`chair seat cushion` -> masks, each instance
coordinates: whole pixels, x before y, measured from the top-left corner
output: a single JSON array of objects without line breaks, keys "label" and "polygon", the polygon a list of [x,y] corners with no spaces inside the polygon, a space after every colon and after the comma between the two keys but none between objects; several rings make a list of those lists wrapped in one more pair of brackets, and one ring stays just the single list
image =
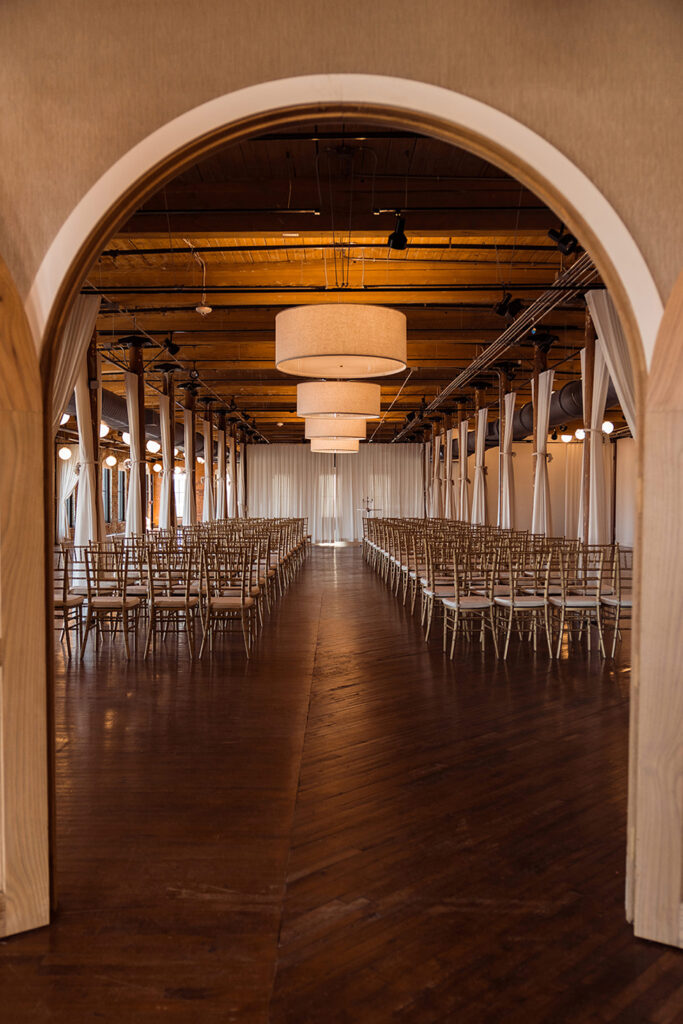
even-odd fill
[{"label": "chair seat cushion", "polygon": [[498,596],[494,598],[495,605],[508,608],[512,605],[516,607],[530,609],[544,607],[545,603],[544,598],[530,595],[517,595],[513,597],[507,596]]},{"label": "chair seat cushion", "polygon": [[491,607],[491,603],[486,597],[471,595],[461,597],[457,602],[454,598],[443,598],[443,605],[449,608],[463,611],[485,609]]},{"label": "chair seat cushion", "polygon": [[94,609],[99,610],[128,610],[138,607],[141,603],[140,598],[127,596],[126,598],[110,596],[98,596],[91,599],[91,604]]},{"label": "chair seat cushion", "polygon": [[621,598],[609,595],[602,597],[601,602],[604,605],[615,608],[619,607],[626,608],[632,608],[632,596],[629,592],[628,594],[622,594]]},{"label": "chair seat cushion", "polygon": [[559,608],[564,607],[568,609],[576,609],[581,610],[595,608],[596,604],[595,597],[584,596],[577,594],[568,594],[563,602],[562,597],[549,597],[550,604]]},{"label": "chair seat cushion", "polygon": [[239,610],[243,607],[248,609],[254,605],[254,599],[250,597],[246,597],[243,603],[240,596],[221,596],[219,597],[213,597],[209,598],[209,606],[214,609],[219,610]]},{"label": "chair seat cushion", "polygon": [[[184,597],[176,596],[160,596],[155,599],[155,604],[157,608],[164,609],[182,609],[186,607],[186,603]],[[191,596],[187,602],[187,607],[196,607],[199,602],[199,598],[195,596]]]},{"label": "chair seat cushion", "polygon": [[441,586],[437,585],[434,589],[424,588],[424,594],[430,597],[436,597],[440,599],[447,597],[454,597],[454,590],[453,586]]},{"label": "chair seat cushion", "polygon": [[70,594],[64,600],[61,596],[55,596],[54,601],[55,608],[69,608],[82,606],[86,598],[82,595]]}]

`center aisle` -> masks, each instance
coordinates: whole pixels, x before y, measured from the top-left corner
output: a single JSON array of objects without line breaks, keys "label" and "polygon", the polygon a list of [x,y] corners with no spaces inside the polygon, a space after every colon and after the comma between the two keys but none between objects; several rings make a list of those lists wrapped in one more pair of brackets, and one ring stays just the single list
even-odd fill
[{"label": "center aisle", "polygon": [[593,656],[555,662],[514,651],[506,664],[463,645],[453,662],[442,656],[438,637],[427,647],[419,627],[353,548],[315,548],[269,620],[248,664],[238,636],[219,641],[217,656],[190,665],[183,645],[128,663],[106,646],[67,666],[58,656],[57,717],[58,877],[61,907],[52,927],[0,943],[0,997],[11,1024],[97,1020],[298,1024],[352,1024],[596,1020],[643,1021],[654,997],[668,997],[678,970],[675,952],[635,941],[623,915],[628,701],[628,673]]}]

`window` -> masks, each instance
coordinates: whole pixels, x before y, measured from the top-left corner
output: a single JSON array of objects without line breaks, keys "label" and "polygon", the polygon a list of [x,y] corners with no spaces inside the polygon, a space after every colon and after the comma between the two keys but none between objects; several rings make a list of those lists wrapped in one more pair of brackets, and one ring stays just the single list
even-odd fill
[{"label": "window", "polygon": [[112,519],[112,474],[110,468],[106,467],[102,471],[102,495],[104,515],[104,519],[106,523],[111,523]]},{"label": "window", "polygon": [[186,473],[175,473],[173,477],[173,481],[176,505],[178,518],[182,519],[186,482]]},{"label": "window", "polygon": [[119,522],[124,522],[126,518],[126,474],[125,470],[118,470],[118,518]]},{"label": "window", "polygon": [[76,503],[75,498],[75,490],[69,497],[67,501],[67,508],[68,524],[71,529],[75,526],[75,507]]}]

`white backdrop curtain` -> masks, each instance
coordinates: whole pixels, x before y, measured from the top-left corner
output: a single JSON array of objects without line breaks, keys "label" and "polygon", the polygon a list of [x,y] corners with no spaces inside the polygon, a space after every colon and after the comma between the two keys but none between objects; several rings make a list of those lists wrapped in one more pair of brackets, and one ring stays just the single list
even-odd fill
[{"label": "white backdrop curtain", "polygon": [[235,439],[232,435],[228,440],[228,451],[229,457],[227,471],[226,491],[227,501],[227,516],[230,520],[236,518],[237,514],[236,487],[237,489],[236,472],[236,444]]},{"label": "white backdrop curtain", "polygon": [[454,514],[453,473],[452,444],[452,437],[453,433],[452,429],[447,429],[445,436],[444,469],[444,517],[450,520],[454,518]]},{"label": "white backdrop curtain", "polygon": [[422,483],[422,450],[420,446],[405,444],[387,445],[362,444],[358,454],[340,455],[333,455],[311,452],[305,445],[285,445],[253,446],[249,454],[248,505],[252,515],[258,517],[285,516],[307,517],[314,542],[326,542],[359,540],[362,536],[362,503],[368,497],[382,516],[421,517],[423,512]]},{"label": "white backdrop curtain", "polygon": [[59,348],[56,365],[52,381],[52,423],[53,437],[56,433],[61,419],[74,391],[77,377],[93,335],[102,297],[95,295],[79,295],[76,299],[63,331],[61,344]]},{"label": "white backdrop curtain", "polygon": [[534,393],[534,382],[532,382],[532,397],[537,409],[537,435],[532,514],[531,533],[552,536],[550,493],[547,461],[548,457],[547,447],[550,409],[554,370],[548,370],[538,376],[538,394]]},{"label": "white backdrop curtain", "polygon": [[71,458],[67,460],[57,459],[56,493],[57,497],[57,541],[67,540],[69,536],[68,512],[67,503],[78,483],[78,445],[65,446],[71,451]]},{"label": "white backdrop curtain", "polygon": [[423,444],[422,448],[423,468],[423,483],[424,505],[424,515],[429,518],[431,514],[431,441]]},{"label": "white backdrop curtain", "polygon": [[242,518],[246,516],[248,505],[247,496],[245,492],[246,466],[247,455],[246,454],[247,446],[244,440],[240,445],[240,456],[237,471],[237,509],[238,517]]},{"label": "white backdrop curtain", "polygon": [[160,487],[159,529],[170,530],[172,521],[171,512],[172,507],[171,502],[175,502],[175,497],[173,485],[174,459],[170,397],[161,394],[159,401],[160,409],[160,421],[162,468]]},{"label": "white backdrop curtain", "polygon": [[125,377],[126,400],[128,421],[128,431],[130,435],[130,466],[126,513],[126,536],[134,536],[143,535],[145,531],[144,512],[141,495],[140,480],[144,479],[145,467],[145,461],[143,457],[141,432],[139,419],[138,396],[138,374],[126,372]]},{"label": "white backdrop curtain", "polygon": [[[100,541],[105,539],[104,517],[101,491],[97,486],[96,457],[94,441],[86,353],[81,358],[81,367],[75,384],[76,411],[79,435],[79,472],[74,541],[75,545],[86,545],[91,541]],[[98,396],[98,409],[101,402]],[[99,414],[97,427],[99,431]]]},{"label": "white backdrop curtain", "polygon": [[620,403],[621,408],[632,435],[636,438],[636,410],[634,376],[628,345],[616,310],[609,294],[605,289],[586,292],[586,302],[596,329],[597,345],[606,364]]},{"label": "white backdrop curtain", "polygon": [[443,504],[440,453],[441,453],[441,435],[438,434],[433,436],[432,445],[432,479],[430,513],[432,518],[443,518]]},{"label": "white backdrop curtain", "polygon": [[514,510],[515,506],[514,487],[514,470],[512,450],[516,396],[516,392],[509,392],[504,397],[504,426],[501,451],[499,483],[500,491],[499,514],[498,526],[508,529],[514,529]]},{"label": "white backdrop curtain", "polygon": [[202,517],[202,522],[211,522],[215,519],[214,506],[213,483],[213,450],[212,427],[211,419],[204,418],[203,423],[204,459],[204,487]]},{"label": "white backdrop curtain", "polygon": [[468,437],[469,427],[468,420],[464,419],[459,425],[459,483],[460,487],[458,517],[461,521],[469,522],[470,515],[469,506],[468,474]]},{"label": "white backdrop curtain", "polygon": [[185,485],[182,521],[184,525],[195,525],[197,520],[196,513],[196,500],[192,480],[192,467],[190,463],[190,453],[192,449],[193,435],[193,415],[191,410],[184,410],[183,414],[184,434],[184,441]]},{"label": "white backdrop curtain", "polygon": [[[611,539],[611,471],[609,463],[609,445],[602,432],[601,426],[604,419],[606,398],[609,384],[609,371],[601,349],[596,344],[591,409],[590,428],[586,433],[582,463],[582,478],[586,450],[590,452],[589,480],[589,504],[588,543],[593,544],[609,543]],[[579,494],[578,537],[583,538],[583,486]],[[585,350],[581,350],[583,397],[585,403]]]},{"label": "white backdrop curtain", "polygon": [[215,499],[216,519],[221,520],[226,518],[226,488],[225,465],[225,431],[220,428],[217,432],[217,460],[216,483],[216,495]]},{"label": "white backdrop curtain", "polygon": [[488,408],[483,408],[478,411],[476,426],[475,443],[475,465],[473,487],[471,518],[471,523],[477,525],[485,525],[487,521],[487,501],[485,455],[485,444],[488,416]]}]

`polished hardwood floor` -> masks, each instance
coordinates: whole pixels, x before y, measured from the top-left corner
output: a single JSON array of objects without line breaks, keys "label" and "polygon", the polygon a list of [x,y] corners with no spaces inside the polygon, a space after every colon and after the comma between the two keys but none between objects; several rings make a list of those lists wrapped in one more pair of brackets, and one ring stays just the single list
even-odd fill
[{"label": "polished hardwood floor", "polygon": [[674,1024],[683,1020],[683,954],[634,939],[623,912],[629,670],[576,650],[556,664],[516,647],[506,664],[463,644],[452,664],[441,653],[438,635],[425,646],[419,627],[362,560],[358,548],[315,549],[270,620],[250,662],[245,663],[239,634],[219,644],[214,658],[190,665],[184,644],[171,641],[145,664],[139,654],[129,663],[107,646],[68,666],[58,650],[57,755],[59,909],[52,927],[0,942],[0,1019],[4,1024],[161,1021],[295,1024],[483,1022],[614,1022],[618,1024]]}]

